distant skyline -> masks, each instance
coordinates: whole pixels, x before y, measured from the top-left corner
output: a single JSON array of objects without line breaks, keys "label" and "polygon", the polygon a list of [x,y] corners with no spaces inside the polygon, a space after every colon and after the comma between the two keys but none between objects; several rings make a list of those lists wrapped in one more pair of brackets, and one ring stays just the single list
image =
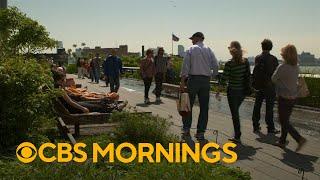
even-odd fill
[{"label": "distant skyline", "polygon": [[37,20],[47,28],[52,38],[61,41],[66,49],[72,48],[72,44],[77,44],[79,48],[84,41],[87,46],[116,47],[127,44],[130,52],[140,52],[143,44],[145,48],[163,46],[167,53],[171,53],[171,34],[173,33],[179,37],[180,41],[174,43],[174,53],[177,54],[177,45],[181,44],[186,48],[191,45],[191,41],[187,38],[197,31],[201,31],[206,35],[205,43],[213,49],[218,59],[223,60],[230,58],[227,47],[232,40],[238,40],[246,51],[245,56],[255,56],[261,52],[260,43],[264,38],[270,38],[274,43],[274,50],[271,52],[280,58],[280,48],[289,43],[295,44],[300,52],[305,51],[310,52],[320,58],[320,25],[317,21],[320,17],[320,0],[271,0],[267,1],[257,0],[230,0],[226,1],[216,0],[201,0],[197,1],[187,0],[164,0],[160,1],[154,0],[79,0],[8,0],[8,6],[16,6],[30,17]]}]

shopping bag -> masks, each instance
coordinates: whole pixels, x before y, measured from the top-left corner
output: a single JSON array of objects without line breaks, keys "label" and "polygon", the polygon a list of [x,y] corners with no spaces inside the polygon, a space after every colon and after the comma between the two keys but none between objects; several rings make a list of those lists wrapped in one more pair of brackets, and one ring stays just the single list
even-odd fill
[{"label": "shopping bag", "polygon": [[303,98],[309,96],[310,94],[309,90],[304,78],[303,77],[299,77],[298,80],[298,92],[297,97],[299,98]]},{"label": "shopping bag", "polygon": [[179,98],[177,102],[177,109],[180,115],[184,117],[189,115],[190,113],[191,115],[191,109],[189,95],[188,93],[180,93],[179,96]]}]

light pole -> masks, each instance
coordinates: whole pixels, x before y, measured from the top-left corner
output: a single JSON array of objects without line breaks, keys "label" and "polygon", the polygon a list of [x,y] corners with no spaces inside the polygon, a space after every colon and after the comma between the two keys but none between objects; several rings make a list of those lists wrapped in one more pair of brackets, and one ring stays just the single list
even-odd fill
[{"label": "light pole", "polygon": [[0,0],[0,9],[5,8],[7,8],[7,0]]}]

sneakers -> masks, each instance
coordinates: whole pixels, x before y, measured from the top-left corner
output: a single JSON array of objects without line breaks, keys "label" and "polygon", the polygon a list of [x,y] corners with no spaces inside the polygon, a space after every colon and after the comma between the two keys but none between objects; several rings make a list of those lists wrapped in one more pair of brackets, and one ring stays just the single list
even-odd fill
[{"label": "sneakers", "polygon": [[259,128],[254,128],[253,133],[257,134],[261,133],[261,127],[257,127]]},{"label": "sneakers", "polygon": [[150,104],[150,102],[149,98],[145,98],[144,103],[146,104]]},{"label": "sneakers", "polygon": [[279,134],[281,132],[279,130],[275,129],[271,130],[268,130],[268,134]]},{"label": "sneakers", "polygon": [[305,138],[301,137],[300,142],[299,140],[298,145],[296,149],[296,152],[300,151],[305,144],[306,144],[307,140]]},{"label": "sneakers", "polygon": [[241,142],[240,138],[234,138],[236,137],[232,138],[227,139],[232,142],[237,144],[241,144]]},{"label": "sneakers", "polygon": [[273,145],[279,147],[282,149],[285,149],[286,144],[279,142],[277,142]]},{"label": "sneakers", "polygon": [[156,97],[156,103],[161,103],[162,102],[160,98],[161,97]]}]

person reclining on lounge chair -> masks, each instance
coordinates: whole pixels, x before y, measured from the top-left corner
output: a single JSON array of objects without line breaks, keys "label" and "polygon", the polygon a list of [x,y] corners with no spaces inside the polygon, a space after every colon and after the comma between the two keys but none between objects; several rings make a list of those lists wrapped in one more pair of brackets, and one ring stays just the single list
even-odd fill
[{"label": "person reclining on lounge chair", "polygon": [[120,111],[127,105],[127,101],[122,104],[112,104],[107,100],[101,99],[103,100],[97,101],[80,101],[78,102],[72,99],[67,93],[64,89],[66,80],[66,78],[65,74],[59,71],[52,71],[53,75],[54,83],[54,87],[62,90],[62,94],[63,95],[58,98],[61,103],[67,108],[69,112],[73,114],[80,113],[98,112],[102,113],[106,113],[110,112],[115,109],[119,111]]}]

